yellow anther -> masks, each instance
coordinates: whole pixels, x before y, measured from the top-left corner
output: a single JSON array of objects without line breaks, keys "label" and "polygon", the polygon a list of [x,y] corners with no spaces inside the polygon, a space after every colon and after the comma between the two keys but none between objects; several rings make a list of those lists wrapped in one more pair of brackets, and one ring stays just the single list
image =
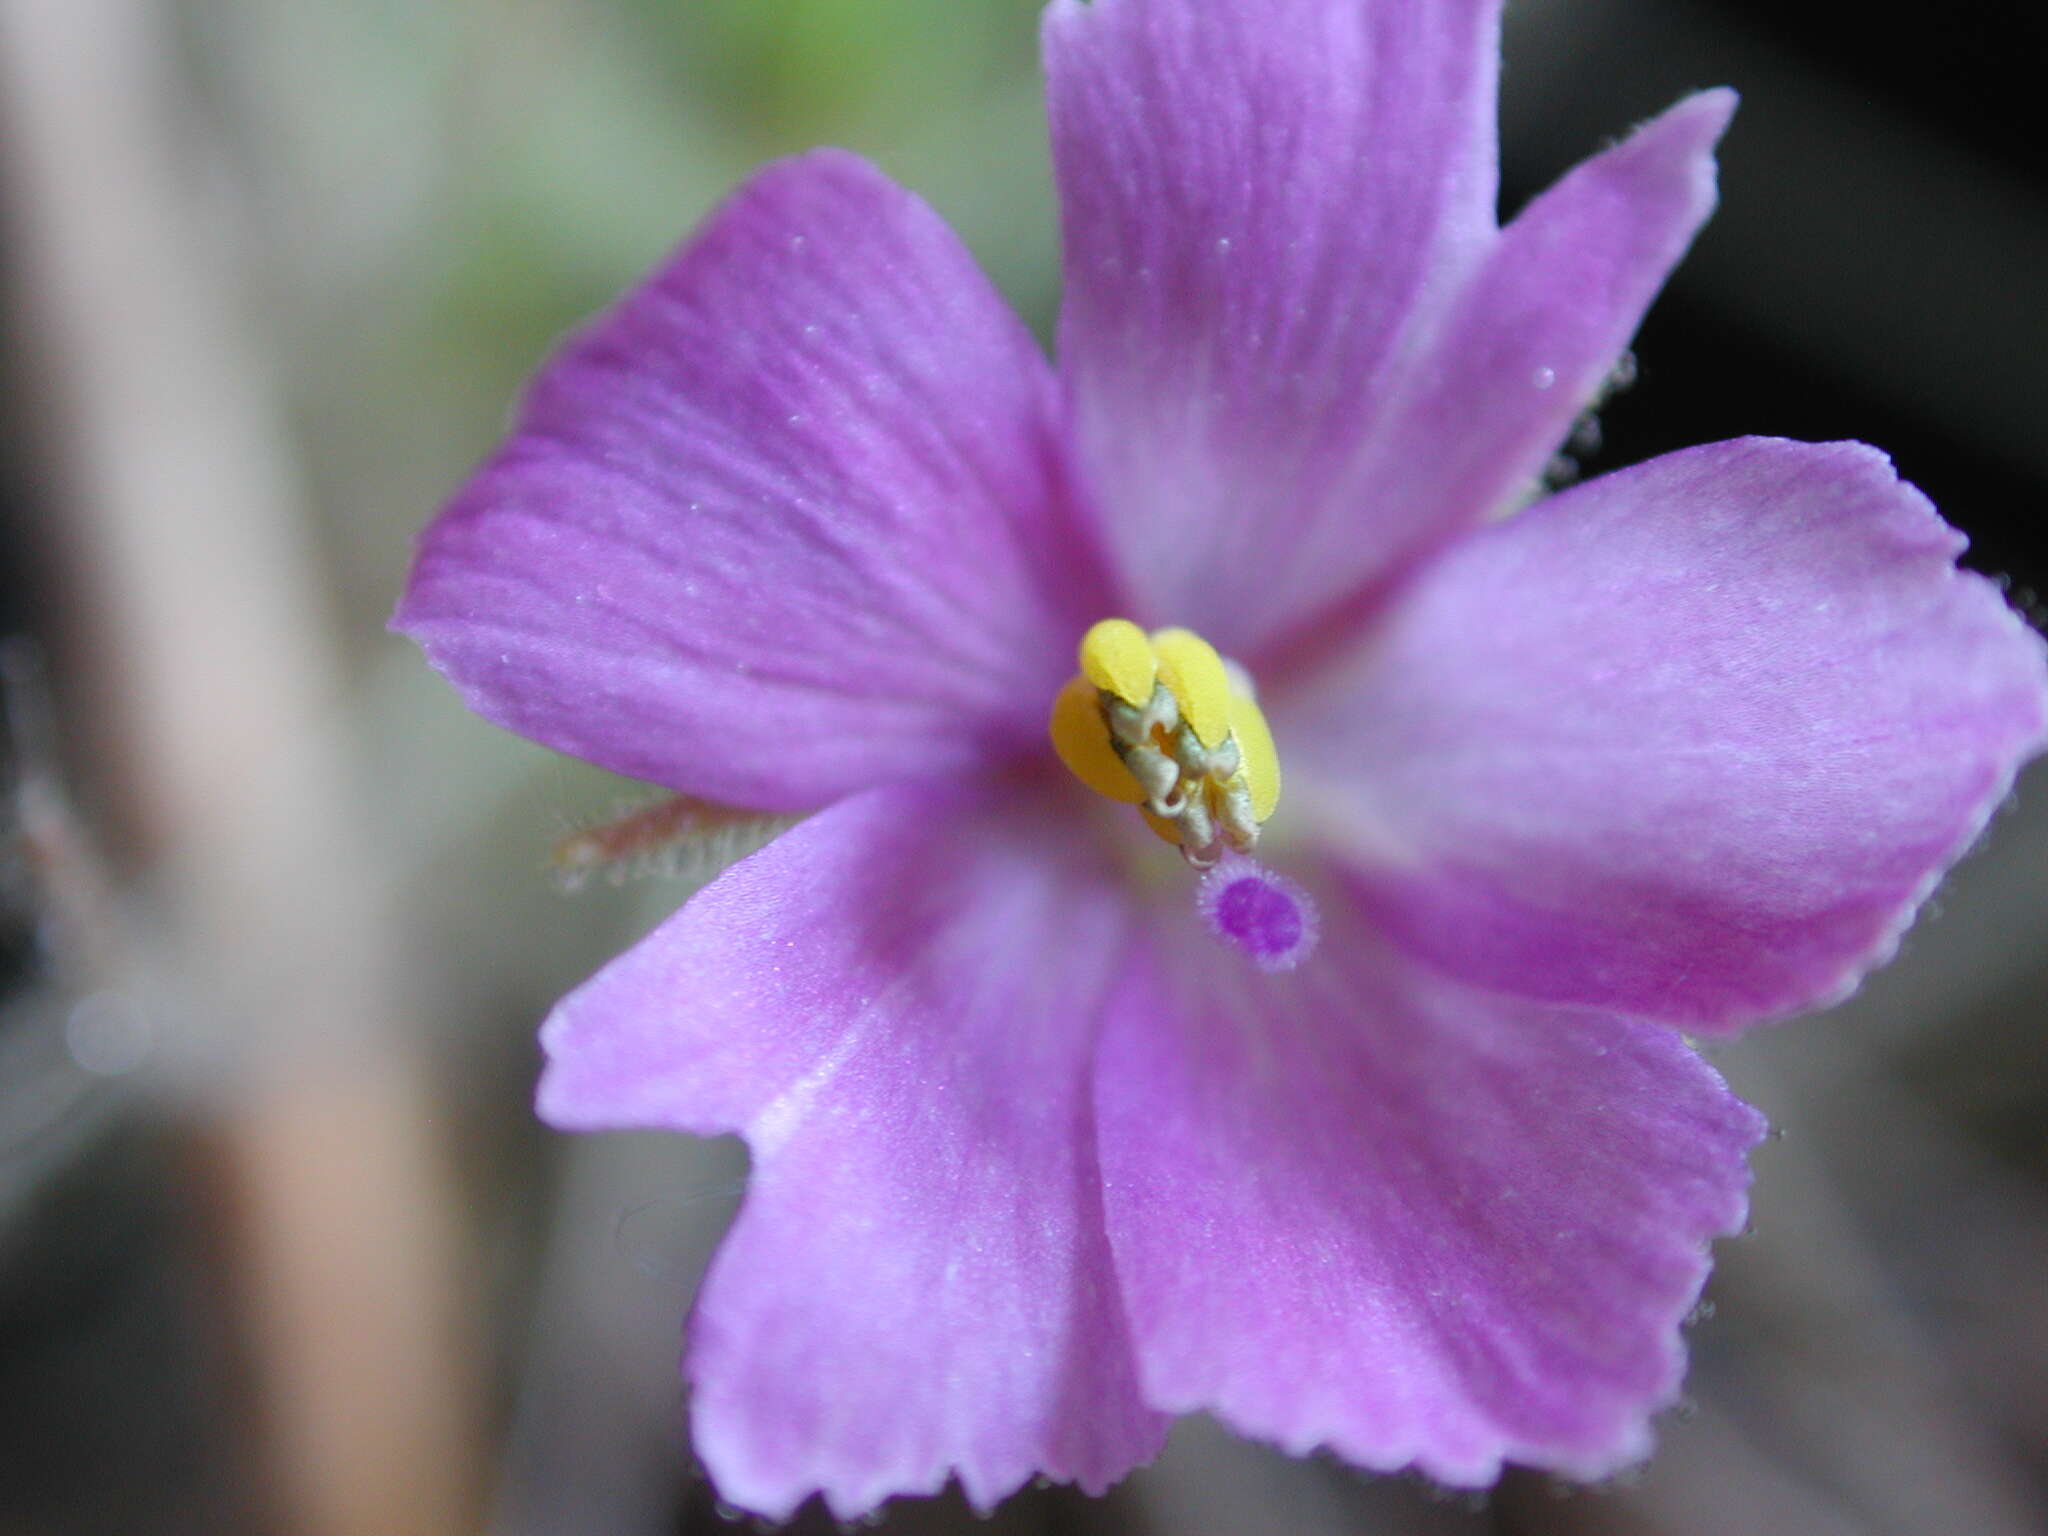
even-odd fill
[{"label": "yellow anther", "polygon": [[1080,648],[1081,673],[1069,680],[1054,700],[1048,728],[1058,756],[1083,784],[1110,799],[1138,806],[1149,826],[1200,868],[1210,867],[1230,849],[1249,852],[1278,803],[1282,779],[1271,731],[1246,675],[1190,630],[1169,627],[1147,636],[1128,620],[1106,620],[1092,627]]},{"label": "yellow anther", "polygon": [[1142,804],[1148,797],[1114,749],[1095,683],[1085,675],[1071,678],[1055,698],[1048,727],[1056,753],[1074,776],[1097,793],[1124,804]]},{"label": "yellow anther", "polygon": [[1250,792],[1254,816],[1260,824],[1269,819],[1277,806],[1281,785],[1280,765],[1270,728],[1259,705],[1246,694],[1233,692],[1229,700],[1231,731],[1241,754],[1241,771]]},{"label": "yellow anther", "polygon": [[1151,698],[1155,684],[1156,666],[1152,646],[1142,629],[1130,620],[1114,618],[1098,622],[1086,633],[1079,647],[1079,664],[1083,675],[1098,689],[1115,695],[1132,706],[1142,706]]},{"label": "yellow anther", "polygon": [[1230,732],[1231,689],[1226,668],[1214,648],[1189,629],[1169,628],[1155,631],[1151,637],[1152,651],[1156,654],[1159,680],[1167,687],[1202,745],[1213,749],[1221,744]]}]

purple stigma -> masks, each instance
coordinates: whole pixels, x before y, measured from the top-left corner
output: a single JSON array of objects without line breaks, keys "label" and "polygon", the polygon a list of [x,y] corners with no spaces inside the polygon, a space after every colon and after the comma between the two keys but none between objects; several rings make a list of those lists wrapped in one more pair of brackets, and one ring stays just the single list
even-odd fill
[{"label": "purple stigma", "polygon": [[1313,901],[1300,887],[1249,859],[1230,853],[1201,878],[1196,904],[1216,935],[1244,951],[1260,969],[1277,972],[1292,969],[1314,949],[1319,936],[1319,916]]}]

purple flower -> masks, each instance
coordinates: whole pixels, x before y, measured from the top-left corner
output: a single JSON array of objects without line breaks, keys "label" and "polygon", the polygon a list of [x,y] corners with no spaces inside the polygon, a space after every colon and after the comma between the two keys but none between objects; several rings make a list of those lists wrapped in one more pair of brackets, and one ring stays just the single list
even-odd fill
[{"label": "purple flower", "polygon": [[[1037,1472],[1097,1490],[1158,1450],[1169,1415],[1201,1410],[1282,1447],[1483,1485],[1508,1458],[1592,1478],[1646,1454],[1650,1413],[1673,1398],[1709,1238],[1739,1227],[1759,1121],[1684,1042],[1839,1000],[1878,962],[2044,737],[2043,649],[1987,584],[1953,566],[1963,542],[1871,448],[1744,439],[1615,472],[1515,514],[1714,201],[1711,151],[1734,106],[1727,91],[1690,97],[1496,227],[1496,0],[1053,0],[1044,31],[1067,266],[1057,374],[930,209],[851,156],[821,151],[762,171],[684,249],[546,365],[509,439],[427,532],[397,621],[484,716],[553,747],[700,798],[810,818],[723,875],[549,1019],[540,1111],[556,1126],[741,1133],[754,1156],[751,1191],[698,1299],[687,1353],[697,1447],[728,1500],[779,1517],[817,1489],[843,1517],[957,1476],[987,1506]],[[1046,735],[1057,698],[1061,752],[1113,799],[1146,800],[1159,833],[1061,771]],[[1186,643],[1101,619],[1192,629]]]}]

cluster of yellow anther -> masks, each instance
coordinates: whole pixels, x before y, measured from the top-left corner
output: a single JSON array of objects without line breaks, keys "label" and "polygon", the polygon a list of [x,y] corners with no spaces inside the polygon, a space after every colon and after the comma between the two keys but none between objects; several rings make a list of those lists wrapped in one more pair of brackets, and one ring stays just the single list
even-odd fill
[{"label": "cluster of yellow anther", "polygon": [[1226,847],[1248,852],[1277,804],[1281,779],[1273,740],[1248,678],[1189,629],[1169,628],[1147,633],[1127,619],[1107,619],[1090,628],[1079,648],[1080,673],[1064,686],[1053,703],[1049,729],[1055,751],[1083,784],[1112,800],[1139,806],[1153,829],[1199,868],[1214,864]]}]

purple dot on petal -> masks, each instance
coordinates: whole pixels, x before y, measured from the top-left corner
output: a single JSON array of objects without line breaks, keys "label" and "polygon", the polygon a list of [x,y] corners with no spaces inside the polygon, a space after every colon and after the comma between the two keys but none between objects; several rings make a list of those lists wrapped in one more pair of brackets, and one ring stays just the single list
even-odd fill
[{"label": "purple dot on petal", "polygon": [[1318,935],[1318,913],[1310,897],[1294,883],[1241,856],[1230,855],[1204,876],[1197,895],[1199,909],[1216,935],[1241,949],[1262,969],[1277,971],[1294,968],[1314,948]]}]

